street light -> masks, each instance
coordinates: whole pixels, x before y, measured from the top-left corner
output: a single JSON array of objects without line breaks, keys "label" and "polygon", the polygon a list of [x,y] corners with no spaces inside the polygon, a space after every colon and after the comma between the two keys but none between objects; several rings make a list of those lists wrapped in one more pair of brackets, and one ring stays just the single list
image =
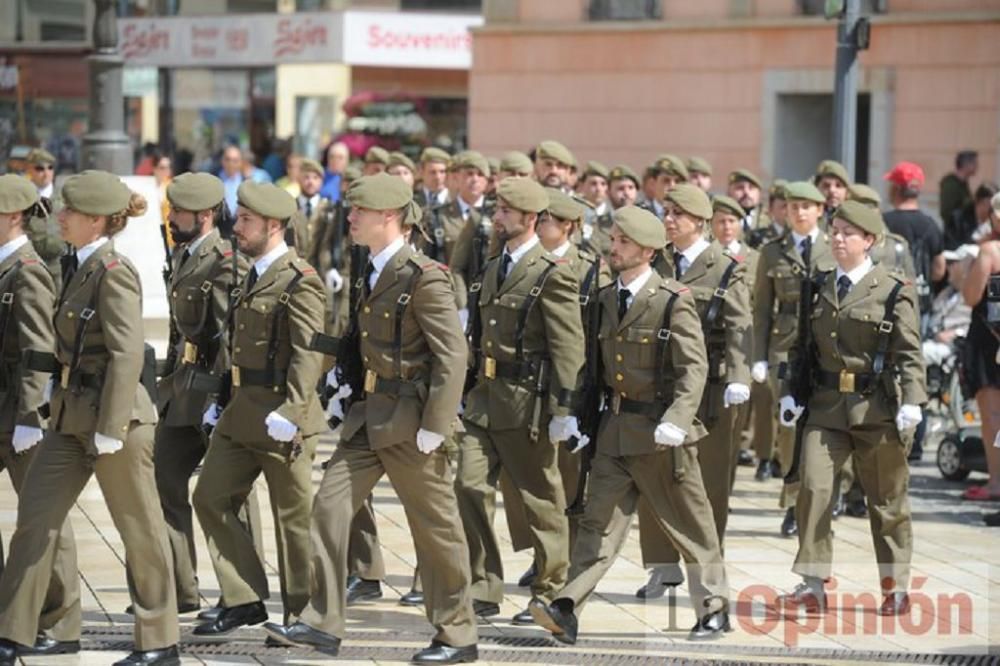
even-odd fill
[{"label": "street light", "polygon": [[838,18],[833,123],[833,149],[835,158],[843,164],[851,178],[855,179],[855,157],[857,118],[857,99],[858,77],[857,55],[859,51],[867,49],[870,41],[870,25],[868,19],[860,15],[860,0],[825,0],[825,14],[828,19]]}]

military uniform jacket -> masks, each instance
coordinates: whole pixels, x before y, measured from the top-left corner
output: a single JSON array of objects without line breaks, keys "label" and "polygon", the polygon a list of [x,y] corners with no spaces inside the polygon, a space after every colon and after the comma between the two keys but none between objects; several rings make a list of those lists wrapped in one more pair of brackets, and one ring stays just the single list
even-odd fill
[{"label": "military uniform jacket", "polygon": [[311,231],[311,222],[301,211],[297,211],[289,220],[286,227],[284,238],[285,242],[291,248],[295,248],[301,257],[306,257],[311,247],[312,238]]},{"label": "military uniform jacket", "polygon": [[[414,443],[419,428],[443,435],[450,434],[461,398],[468,360],[467,347],[455,304],[454,292],[446,268],[416,252],[405,244],[386,264],[368,298],[361,298],[358,315],[361,353],[365,368],[382,380],[403,380],[412,390],[377,390],[351,406],[344,424],[341,438],[344,442],[362,428],[366,428],[368,441],[373,450],[403,443]],[[399,303],[406,293],[411,296],[404,308]],[[400,332],[398,354],[395,345],[397,327]]]},{"label": "military uniform jacket", "polygon": [[[292,249],[270,264],[248,293],[244,281],[236,305],[232,335],[233,395],[216,425],[221,434],[236,441],[268,441],[265,418],[273,410],[296,425],[303,436],[316,435],[327,428],[316,390],[323,369],[323,354],[309,349],[315,333],[324,331],[325,295],[323,285],[313,268]],[[272,384],[266,385],[242,381],[248,374],[266,372],[272,331],[276,333],[277,344]],[[287,291],[292,280],[298,278],[291,292]]]},{"label": "military uniform jacket", "polygon": [[335,235],[335,224],[342,224],[341,245],[344,252],[341,257],[346,257],[346,244],[349,233],[345,223],[345,219],[340,216],[343,206],[321,197],[319,204],[314,208],[310,217],[306,218],[304,210],[299,210],[295,216],[306,221],[310,242],[310,246],[298,253],[323,275],[333,267],[332,260],[332,246]]},{"label": "military uniform jacket", "polygon": [[[109,241],[94,251],[64,285],[61,301],[55,316],[56,358],[61,365],[72,367],[76,339],[82,326],[86,326],[77,367],[70,372],[68,389],[57,382],[51,401],[51,420],[56,431],[90,442],[95,432],[121,440],[125,440],[131,423],[154,424],[157,420],[157,413],[145,388],[140,382],[144,359],[141,283],[137,272],[129,261],[115,251],[113,241]],[[94,314],[87,324],[85,311],[92,309]]]},{"label": "military uniform jacket", "polygon": [[916,279],[916,273],[909,245],[906,239],[900,235],[888,232],[870,250],[869,255],[873,262],[884,266],[891,272],[896,272],[905,278],[912,281]]},{"label": "military uniform jacket", "polygon": [[[776,367],[787,359],[788,352],[797,341],[798,315],[801,282],[806,269],[791,232],[761,247],[755,282],[755,296],[753,306],[753,362],[768,361],[770,365]],[[810,251],[811,273],[833,270],[836,265],[831,253],[828,235],[820,231]]]},{"label": "military uniform jacket", "polygon": [[[221,238],[218,230],[213,230],[204,239],[187,260],[183,261],[184,246],[177,246],[173,253],[173,274],[169,295],[173,324],[179,337],[175,363],[170,374],[163,377],[158,386],[158,401],[164,423],[171,426],[199,426],[210,398],[209,395],[186,387],[189,376],[196,369],[220,376],[229,370],[228,318],[230,293],[242,284],[246,274],[248,262],[244,256],[233,253],[231,243]],[[194,363],[184,361],[185,342],[197,347],[197,356]],[[233,282],[233,261],[237,263],[237,280]]]},{"label": "military uniform jacket", "polygon": [[463,219],[460,206],[456,199],[445,204],[428,210],[423,221],[423,227],[429,240],[425,239],[424,253],[434,258],[435,234],[443,234],[444,256],[435,257],[440,261],[448,265],[455,285],[456,301],[459,309],[467,306],[467,288],[477,277],[472,254],[475,249],[476,228],[485,225],[486,238],[491,239],[484,256],[493,256],[495,247],[492,241],[494,235],[491,222],[479,209],[471,206],[467,220]]},{"label": "military uniform jacket", "polygon": [[592,215],[590,220],[586,222],[582,234],[581,245],[586,251],[599,256],[606,257],[610,254],[611,246],[610,232],[613,225],[613,214],[610,210],[602,215]]},{"label": "military uniform jacket", "polygon": [[738,257],[745,267],[744,276],[750,294],[751,304],[754,300],[757,268],[760,256],[760,252],[741,241],[739,251],[735,253],[726,248],[725,254]]},{"label": "military uniform jacket", "polygon": [[570,269],[574,274],[581,289],[595,261],[599,262],[598,270],[594,278],[596,282],[593,287],[599,288],[610,284],[612,280],[610,268],[603,259],[589,251],[572,244],[563,257],[568,263]]},{"label": "military uniform jacket", "polygon": [[45,386],[51,376],[49,372],[31,370],[24,362],[24,353],[50,354],[55,346],[52,316],[55,308],[56,292],[52,278],[30,243],[25,243],[0,264],[0,293],[3,303],[0,308],[7,310],[4,328],[0,333],[2,337],[2,385],[0,391],[0,433],[10,434],[16,425],[43,428],[46,423],[37,410],[45,401],[43,396]]},{"label": "military uniform jacket", "polygon": [[[539,242],[514,264],[498,291],[497,279],[501,261],[499,256],[488,261],[483,277],[479,303],[482,332],[479,344],[482,355],[503,363],[516,363],[517,323],[521,310],[543,271],[552,266],[536,300],[528,313],[521,337],[525,361],[545,356],[550,359],[548,413],[568,416],[571,408],[558,404],[562,390],[575,391],[579,373],[584,361],[584,345],[577,281],[567,261],[547,254]],[[485,363],[481,361],[478,383],[467,395],[464,418],[481,427],[496,430],[522,428],[530,425],[534,400],[534,376],[530,375],[521,381],[499,377],[490,380],[485,377]]]},{"label": "military uniform jacket", "polygon": [[[656,402],[658,385],[663,390],[664,410],[659,418],[622,411],[616,416],[606,409],[598,434],[598,448],[602,453],[613,456],[650,454],[659,449],[653,436],[658,423],[668,422],[687,432],[686,444],[692,444],[708,433],[696,416],[706,382],[708,365],[700,320],[692,292],[673,279],[662,277],[654,271],[639,293],[634,295],[632,303],[622,320],[618,319],[618,289],[613,285],[600,292],[601,321],[599,337],[603,366],[603,381],[611,393],[620,397],[648,403]],[[677,294],[671,313],[662,367],[656,367],[657,346],[663,343],[660,334],[667,302]]]},{"label": "military uniform jacket", "polygon": [[925,372],[921,349],[915,291],[910,283],[897,274],[889,273],[884,266],[877,265],[848,292],[842,303],[837,303],[836,271],[828,274],[810,313],[810,322],[815,350],[814,367],[825,373],[871,373],[878,345],[879,325],[884,316],[889,293],[897,283],[904,283],[895,303],[895,319],[890,336],[885,366],[895,393],[892,397],[884,386],[877,386],[870,395],[855,392],[841,393],[836,386],[831,388],[818,381],[809,403],[809,423],[817,426],[838,428],[868,425],[892,425],[900,404],[923,405],[927,400],[925,389]]}]

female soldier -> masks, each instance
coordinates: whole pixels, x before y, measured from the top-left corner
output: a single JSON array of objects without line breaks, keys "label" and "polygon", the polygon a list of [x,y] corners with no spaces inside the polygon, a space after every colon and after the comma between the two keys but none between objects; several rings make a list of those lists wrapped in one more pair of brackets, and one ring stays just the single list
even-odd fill
[{"label": "female soldier", "polygon": [[55,318],[55,356],[60,368],[52,397],[51,422],[24,480],[10,558],[0,580],[0,664],[13,664],[21,647],[35,642],[39,614],[50,579],[57,540],[55,532],[92,475],[96,475],[109,510],[124,543],[134,609],[136,650],[115,665],[179,664],[175,587],[163,516],[157,496],[152,457],[155,409],[140,379],[144,355],[140,280],[134,267],[115,250],[111,237],[123,229],[129,218],[145,213],[146,199],[130,191],[115,175],[99,171],[86,171],[67,180],[63,189],[64,207],[58,216],[63,238],[75,248],[78,267],[64,275],[64,285]]}]

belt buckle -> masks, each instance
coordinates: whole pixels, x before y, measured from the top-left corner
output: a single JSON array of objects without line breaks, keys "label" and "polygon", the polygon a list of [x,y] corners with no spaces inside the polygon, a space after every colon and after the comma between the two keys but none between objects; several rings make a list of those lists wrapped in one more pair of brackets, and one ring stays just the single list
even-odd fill
[{"label": "belt buckle", "polygon": [[486,356],[488,357],[484,357],[484,373],[485,377],[492,380],[496,378],[497,364],[496,359]]},{"label": "belt buckle", "polygon": [[63,389],[67,389],[69,385],[71,370],[69,366],[63,365],[61,369],[61,373],[60,384]]},{"label": "belt buckle", "polygon": [[855,374],[844,371],[846,370],[841,370],[839,377],[839,391],[842,393],[852,393],[856,392],[855,383]]},{"label": "belt buckle", "polygon": [[364,380],[364,391],[367,393],[374,393],[376,390],[378,377],[377,373],[369,369],[365,371]]},{"label": "belt buckle", "polygon": [[610,406],[612,414],[616,415],[620,415],[621,403],[621,395],[616,393],[617,394],[612,395],[610,402]]},{"label": "belt buckle", "polygon": [[194,364],[197,362],[198,346],[185,340],[183,349],[182,362],[186,364]]},{"label": "belt buckle", "polygon": [[232,386],[237,387],[241,387],[240,372],[240,367],[233,365],[232,368]]}]

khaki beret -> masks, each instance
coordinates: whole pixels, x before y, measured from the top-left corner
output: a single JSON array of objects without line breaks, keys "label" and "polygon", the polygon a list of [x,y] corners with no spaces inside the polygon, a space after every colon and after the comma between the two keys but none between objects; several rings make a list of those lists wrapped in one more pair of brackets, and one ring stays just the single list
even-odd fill
[{"label": "khaki beret", "polygon": [[491,175],[494,175],[498,173],[500,169],[500,159],[496,157],[488,157],[487,162],[490,168]]},{"label": "khaki beret", "polygon": [[469,150],[463,152],[456,156],[454,163],[456,167],[460,169],[465,168],[474,168],[479,170],[484,176],[489,177],[491,173],[488,161],[479,151]]},{"label": "khaki beret", "polygon": [[183,210],[195,212],[209,210],[214,208],[224,200],[224,185],[220,179],[209,173],[189,173],[175,177],[167,187],[166,194],[171,206]]},{"label": "khaki beret", "polygon": [[617,165],[610,170],[609,175],[609,181],[628,179],[633,181],[637,188],[641,187],[641,181],[638,175],[627,165]]},{"label": "khaki beret", "polygon": [[303,158],[300,162],[300,171],[303,173],[310,172],[315,173],[322,177],[325,177],[325,171],[323,167],[320,163],[313,159]]},{"label": "khaki beret", "polygon": [[687,161],[686,166],[689,173],[701,173],[711,176],[713,172],[710,163],[702,157],[694,156],[690,156]]},{"label": "khaki beret", "polygon": [[440,162],[445,164],[449,164],[451,160],[451,156],[444,150],[440,148],[431,146],[424,149],[421,153],[419,160],[421,164],[433,162]]},{"label": "khaki beret", "polygon": [[132,192],[118,177],[108,172],[96,170],[86,170],[67,179],[62,188],[62,198],[66,207],[87,215],[112,215],[124,211],[128,206]]},{"label": "khaki beret", "polygon": [[519,151],[511,151],[504,154],[500,162],[499,170],[508,172],[524,176],[530,175],[533,171],[533,165],[529,157],[525,154]]},{"label": "khaki beret", "polygon": [[777,179],[772,184],[768,193],[770,200],[779,199],[784,200],[786,197],[786,189],[789,181],[782,179]]},{"label": "khaki beret", "polygon": [[712,200],[712,206],[713,212],[723,212],[727,214],[731,214],[741,219],[745,216],[745,212],[740,204],[732,198],[725,195],[716,195]]},{"label": "khaki beret", "polygon": [[546,140],[539,143],[536,149],[536,159],[548,158],[569,166],[576,166],[576,162],[575,158],[569,149],[558,141],[550,140]]},{"label": "khaki beret", "polygon": [[839,179],[846,185],[850,184],[851,180],[845,167],[835,160],[823,160],[818,164],[814,181],[818,182],[822,177],[829,176],[833,176]]},{"label": "khaki beret", "polygon": [[834,218],[843,220],[877,237],[882,236],[886,230],[880,213],[875,209],[859,201],[847,200],[834,212]]},{"label": "khaki beret", "polygon": [[577,222],[581,221],[586,211],[585,207],[572,197],[555,188],[545,188],[549,201],[547,208],[551,215],[562,220]]},{"label": "khaki beret", "polygon": [[29,164],[36,165],[54,165],[56,162],[56,158],[48,151],[42,148],[34,148],[29,153],[26,160]]},{"label": "khaki beret", "polygon": [[694,185],[684,183],[674,187],[667,192],[666,199],[674,203],[686,213],[694,217],[704,220],[710,219],[713,214],[712,204],[707,194],[700,188]]},{"label": "khaki beret", "polygon": [[390,153],[388,164],[389,167],[394,166],[401,165],[407,168],[412,172],[417,171],[414,163],[408,156],[401,152],[397,151],[394,151]]},{"label": "khaki beret", "polygon": [[24,211],[32,207],[39,199],[38,191],[34,184],[26,178],[12,174],[0,176],[0,214],[10,214]]},{"label": "khaki beret", "polygon": [[378,163],[388,165],[389,159],[389,153],[386,149],[379,146],[371,146],[365,154],[364,161],[366,164],[373,163]]},{"label": "khaki beret", "polygon": [[881,198],[877,191],[867,185],[860,183],[854,183],[849,186],[848,191],[848,199],[861,202],[877,209],[881,206]]},{"label": "khaki beret", "polygon": [[657,173],[665,173],[672,174],[676,177],[686,181],[689,177],[689,172],[682,159],[676,155],[668,154],[663,154],[658,156],[653,166]]},{"label": "khaki beret", "polygon": [[413,198],[412,190],[402,179],[385,173],[364,176],[354,181],[346,194],[352,206],[374,210],[391,210],[404,208]]},{"label": "khaki beret", "polygon": [[250,181],[244,181],[239,187],[237,193],[237,203],[267,219],[287,220],[297,211],[297,205],[295,199],[286,191],[270,183],[257,183]]},{"label": "khaki beret", "polygon": [[728,182],[731,184],[741,181],[745,181],[751,183],[761,190],[762,186],[760,179],[752,172],[746,169],[738,169],[731,172],[728,177]]},{"label": "khaki beret", "polygon": [[814,184],[807,181],[795,181],[787,184],[785,188],[785,198],[790,201],[793,200],[803,200],[817,203],[824,204],[826,200],[822,193],[816,188]]},{"label": "khaki beret", "polygon": [[549,197],[544,188],[534,180],[525,178],[508,178],[501,181],[497,189],[497,196],[505,201],[512,207],[520,211],[537,213],[547,208],[549,204]]},{"label": "khaki beret", "polygon": [[350,183],[356,180],[362,176],[362,170],[360,166],[352,163],[345,168],[343,175],[343,180]]},{"label": "khaki beret", "polygon": [[666,236],[664,224],[653,214],[644,209],[630,205],[615,210],[613,214],[613,222],[623,234],[639,245],[658,250],[666,246]]},{"label": "khaki beret", "polygon": [[584,178],[591,175],[595,175],[608,180],[609,176],[609,170],[603,163],[591,160],[587,162],[583,175]]}]

